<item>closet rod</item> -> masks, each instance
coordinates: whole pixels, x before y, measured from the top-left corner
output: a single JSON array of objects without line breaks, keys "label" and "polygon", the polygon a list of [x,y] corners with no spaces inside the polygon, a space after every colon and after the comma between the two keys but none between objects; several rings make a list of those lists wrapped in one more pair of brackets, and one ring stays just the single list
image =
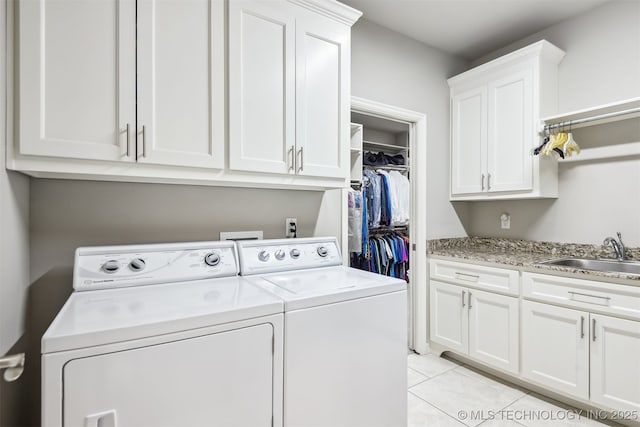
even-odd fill
[{"label": "closet rod", "polygon": [[577,125],[590,122],[627,115],[635,114],[640,113],[640,107],[634,108],[620,111],[597,115],[589,117],[574,120],[570,120],[552,124],[545,125],[544,129],[548,131],[562,127]]}]

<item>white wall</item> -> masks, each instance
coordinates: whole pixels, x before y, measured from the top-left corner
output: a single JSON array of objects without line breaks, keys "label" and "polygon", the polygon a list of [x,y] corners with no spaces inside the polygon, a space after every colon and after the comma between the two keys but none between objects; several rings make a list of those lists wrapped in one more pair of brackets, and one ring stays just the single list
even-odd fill
[{"label": "white wall", "polygon": [[466,212],[465,206],[461,204],[456,206],[457,212],[448,200],[449,196],[448,184],[449,176],[449,89],[445,79],[466,69],[466,63],[462,60],[434,49],[414,40],[363,19],[356,23],[352,31],[352,95],[420,112],[427,113],[427,165],[427,188],[423,189],[427,194],[427,238],[467,236],[458,215],[464,217]]},{"label": "white wall", "polygon": [[[484,236],[504,236],[537,240],[600,244],[605,237],[621,231],[627,245],[640,247],[640,158],[561,164],[559,168],[559,200],[471,203],[469,218],[464,222],[469,234]],[[613,1],[598,8],[549,28],[474,62],[476,65],[533,42],[544,38],[567,52],[559,68],[559,113],[640,96],[640,1]],[[594,145],[611,143],[609,133],[596,128],[580,129],[579,141]],[[503,212],[509,212],[512,217],[511,230],[500,230],[498,217]],[[630,127],[636,141],[640,141],[640,125],[635,122],[624,125]]]},{"label": "white wall", "polygon": [[1,1],[0,6],[0,116],[0,163],[0,357],[18,340],[24,331],[24,317],[26,298],[26,290],[29,284],[28,265],[29,248],[28,243],[29,197],[29,179],[20,174],[9,172],[4,168],[7,138],[12,139],[11,129],[7,129],[7,123],[5,119],[7,94],[6,89],[6,54],[5,50],[6,42],[6,1]]},{"label": "white wall", "polygon": [[[32,179],[31,190],[31,276],[32,282],[53,267],[73,264],[73,252],[78,246],[208,240],[218,240],[220,231],[264,230],[264,238],[283,238],[286,217],[298,217],[298,237],[314,235],[324,193],[316,191],[275,190],[171,185]],[[323,225],[321,231],[329,233],[332,229],[326,218],[320,218]],[[338,230],[332,235],[339,235],[339,211],[336,216]]]}]

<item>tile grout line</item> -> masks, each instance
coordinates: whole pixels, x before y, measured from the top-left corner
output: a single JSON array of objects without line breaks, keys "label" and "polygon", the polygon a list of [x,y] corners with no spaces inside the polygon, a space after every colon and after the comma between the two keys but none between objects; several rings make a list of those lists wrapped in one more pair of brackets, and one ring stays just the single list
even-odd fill
[{"label": "tile grout line", "polygon": [[421,397],[410,391],[408,392],[423,402],[437,410],[437,411],[454,420],[462,425],[469,427],[472,427],[465,423],[464,423],[458,419],[457,419],[433,404],[421,398]]}]

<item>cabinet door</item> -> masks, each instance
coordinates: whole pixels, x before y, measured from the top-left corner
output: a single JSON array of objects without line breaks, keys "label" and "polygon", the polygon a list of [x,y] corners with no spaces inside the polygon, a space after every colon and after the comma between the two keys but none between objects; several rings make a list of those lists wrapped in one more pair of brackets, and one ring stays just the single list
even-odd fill
[{"label": "cabinet door", "polygon": [[469,356],[493,366],[517,374],[519,370],[519,304],[517,298],[511,297],[475,290],[469,290]]},{"label": "cabinet door", "polygon": [[591,392],[591,400],[612,409],[636,411],[640,410],[640,322],[620,319],[599,315],[591,314]]},{"label": "cabinet door", "polygon": [[468,353],[468,323],[467,296],[467,290],[464,288],[432,280],[430,283],[430,324],[431,340],[437,343],[464,354]]},{"label": "cabinet door", "polygon": [[138,0],[138,106],[137,157],[139,162],[172,165],[212,168],[224,168],[224,4],[223,0]]},{"label": "cabinet door", "polygon": [[479,88],[463,92],[454,96],[451,101],[452,117],[451,178],[451,195],[480,193],[485,190],[486,151],[487,137],[487,94],[486,85]]},{"label": "cabinet door", "polygon": [[556,390],[584,399],[589,399],[589,314],[580,311],[527,301],[522,301],[522,376],[531,381]]},{"label": "cabinet door", "polygon": [[296,22],[296,135],[297,161],[296,166],[298,174],[325,177],[347,178],[349,171],[350,81],[350,27],[325,17],[300,9],[299,18]]},{"label": "cabinet door", "polygon": [[293,173],[295,149],[295,18],[292,4],[281,0],[268,1],[250,0],[230,0],[229,7],[229,150],[229,165],[231,169],[273,173]]},{"label": "cabinet door", "polygon": [[226,332],[146,347],[72,360],[63,367],[63,402],[64,426],[168,427],[173,426],[271,426],[273,410],[273,387],[272,325],[264,324]]},{"label": "cabinet door", "polygon": [[489,192],[531,190],[533,185],[533,157],[532,152],[534,136],[533,123],[533,69],[528,68],[501,79],[489,83],[488,103],[489,107],[488,120],[488,151],[487,188]]},{"label": "cabinet door", "polygon": [[132,146],[135,129],[135,75],[136,13],[134,0],[112,0],[94,1],[61,0],[57,1],[22,1],[18,2],[19,54],[19,154],[102,160],[133,160]]}]

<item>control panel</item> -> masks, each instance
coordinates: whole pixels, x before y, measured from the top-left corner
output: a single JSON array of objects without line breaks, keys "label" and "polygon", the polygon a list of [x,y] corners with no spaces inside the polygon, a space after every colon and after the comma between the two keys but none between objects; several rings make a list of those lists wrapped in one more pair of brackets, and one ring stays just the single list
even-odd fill
[{"label": "control panel", "polygon": [[319,267],[341,265],[342,261],[336,238],[330,237],[326,238],[310,238],[242,241],[237,242],[240,262],[240,275],[246,275],[314,268]]},{"label": "control panel", "polygon": [[233,241],[206,242],[94,247],[85,247],[76,249],[74,268],[74,289],[78,291],[188,281],[219,277],[236,276],[238,272],[237,253]]}]

